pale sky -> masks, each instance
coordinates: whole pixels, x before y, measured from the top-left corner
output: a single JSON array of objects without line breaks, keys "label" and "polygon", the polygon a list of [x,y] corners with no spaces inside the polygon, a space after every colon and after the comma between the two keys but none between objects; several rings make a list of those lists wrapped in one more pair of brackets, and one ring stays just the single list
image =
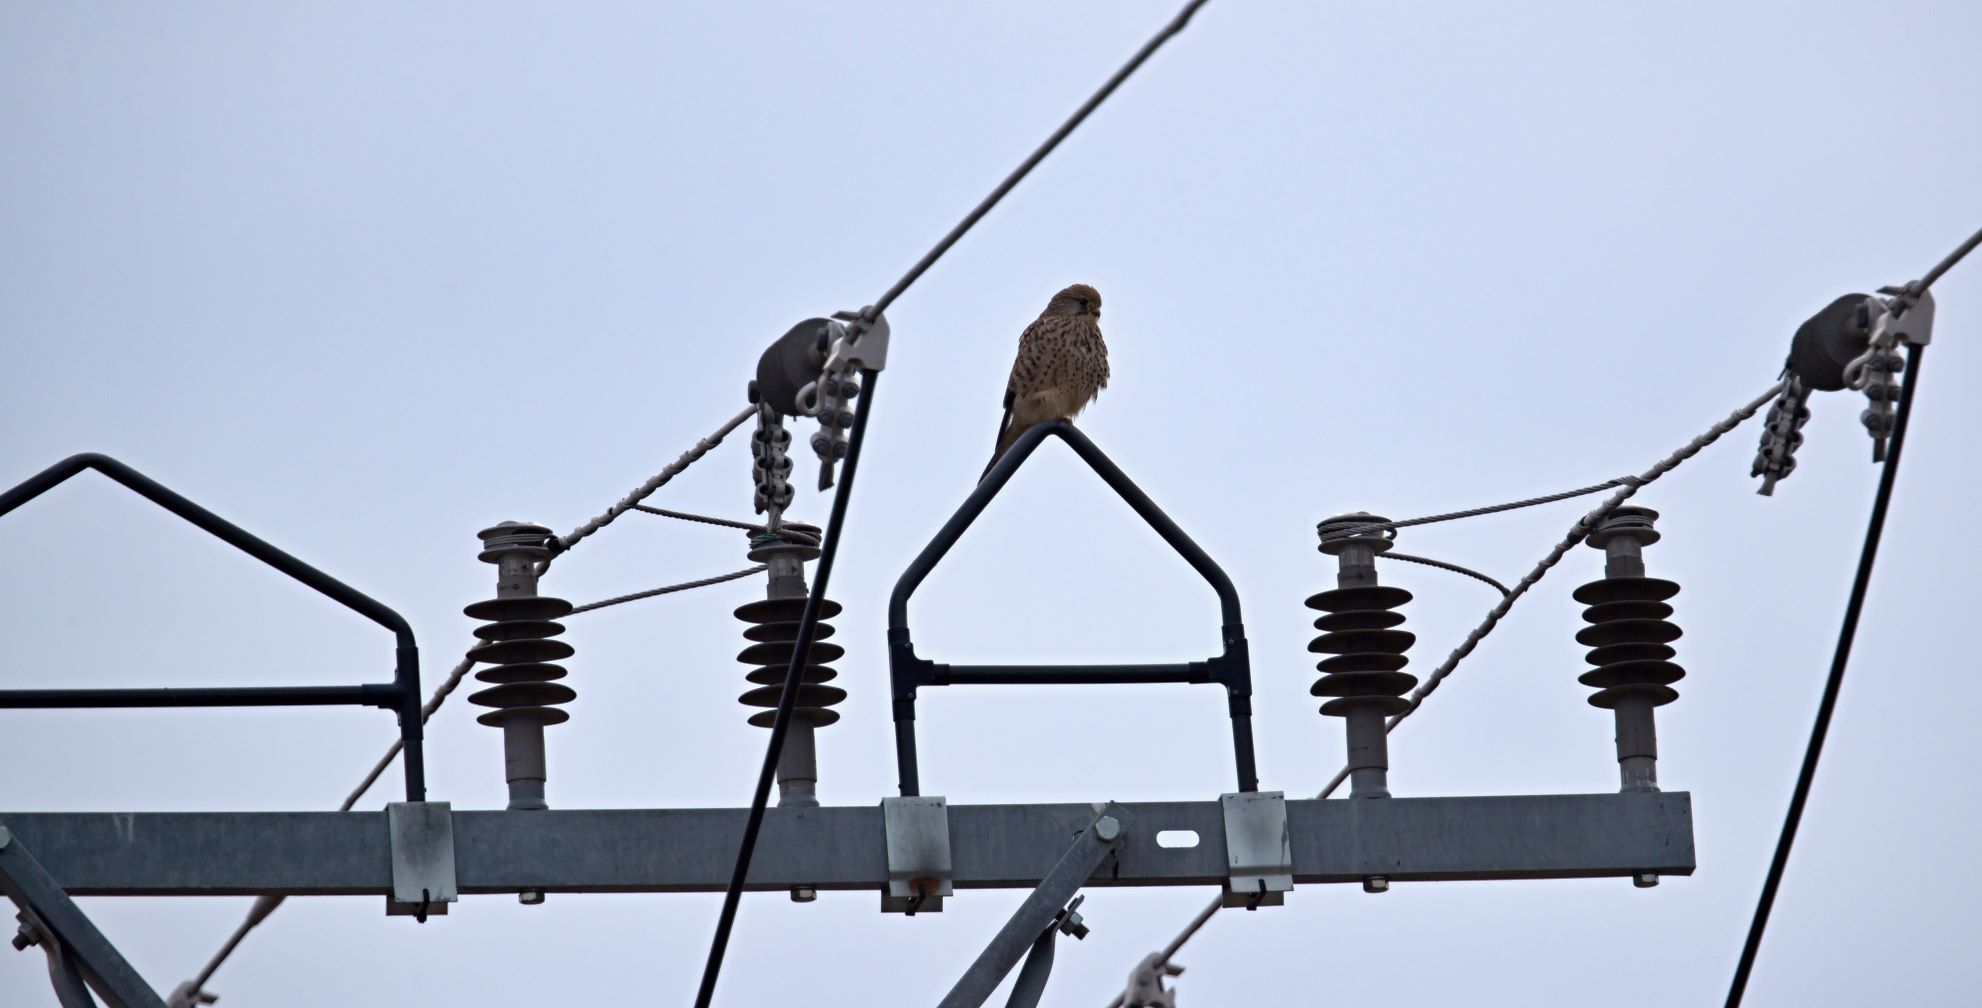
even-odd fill
[{"label": "pale sky", "polygon": [[[7,3],[0,19],[0,486],[81,450],[108,452],[407,614],[436,682],[471,638],[461,607],[492,592],[474,532],[504,518],[574,528],[738,411],[758,353],[795,321],[872,301],[1168,17],[1172,1],[972,4]],[[1057,288],[1079,280],[1102,290],[1115,378],[1080,425],[1226,568],[1246,605],[1263,787],[1311,795],[1341,766],[1342,724],[1316,714],[1307,594],[1334,585],[1312,525],[1341,510],[1407,517],[1554,491],[1640,471],[1773,382],[1796,324],[1836,296],[1916,277],[1982,223],[1982,147],[1976,143],[1982,9],[1965,3],[1390,4],[1217,0],[889,312],[895,340],[835,580],[845,718],[819,735],[823,801],[868,807],[895,790],[884,650],[885,598],[897,575],[969,491],[988,451],[1017,335]],[[1679,581],[1681,699],[1660,711],[1662,783],[1693,794],[1699,872],[1643,891],[1623,879],[1299,888],[1282,908],[1217,917],[1184,952],[1179,1003],[1708,1004],[1723,997],[1782,816],[1829,659],[1876,476],[1851,393],[1818,397],[1797,473],[1766,499],[1747,475],[1758,428],[1746,426],[1640,496],[1663,514],[1650,572]],[[1747,1004],[1968,1004],[1979,981],[1972,803],[1976,538],[1962,532],[1974,483],[1982,260],[1949,274],[1883,553],[1825,760]],[[8,686],[313,684],[387,678],[390,636],[91,474],[0,520]],[[691,1002],[720,897],[554,895],[543,907],[472,896],[424,927],[361,898],[292,899],[211,982],[227,1007]],[[1212,594],[1066,452],[1049,446],[916,596],[915,639],[937,660],[1179,661],[1217,650]],[[762,595],[756,578],[571,618],[572,721],[548,730],[552,807],[735,807],[748,801],[767,733],[746,725],[737,605]],[[384,713],[332,710],[0,712],[4,811],[331,809],[394,735]],[[925,790],[955,802],[1211,800],[1232,786],[1223,704],[1204,687],[928,690],[920,720]],[[1587,705],[1573,587],[1601,575],[1599,554],[1577,549],[1390,742],[1399,796],[1614,791],[1610,716]],[[970,891],[937,915],[881,916],[872,893],[745,899],[717,1004],[933,1004],[1019,903],[1021,891]],[[543,588],[578,603],[746,566],[742,535],[631,514],[560,561]],[[1061,946],[1046,1005],[1100,1005],[1208,899],[1207,890],[1100,889],[1082,907],[1093,934]],[[87,898],[81,905],[162,995],[199,969],[251,900]],[[1398,546],[1517,579],[1594,500],[1402,532]],[[471,809],[504,803],[500,739],[457,695],[428,725],[431,797]],[[1411,590],[1412,672],[1429,672],[1496,599],[1479,583],[1396,564],[1383,576]],[[653,499],[657,505],[750,518],[749,456],[738,436]],[[39,952],[0,956],[0,1006],[54,1004]],[[824,521],[811,459],[799,456],[797,517]],[[362,807],[397,798],[396,769]]]}]

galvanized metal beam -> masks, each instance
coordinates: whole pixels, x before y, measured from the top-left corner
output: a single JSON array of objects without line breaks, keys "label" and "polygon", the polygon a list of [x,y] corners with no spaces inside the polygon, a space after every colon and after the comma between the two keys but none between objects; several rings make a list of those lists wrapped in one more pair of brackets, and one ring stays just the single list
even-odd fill
[{"label": "galvanized metal beam", "polygon": [[[1389,881],[1628,877],[1640,874],[1689,875],[1695,867],[1689,794],[1662,793],[1290,801],[1286,802],[1296,884]],[[222,813],[0,813],[0,819],[38,853],[49,873],[73,895],[387,895],[392,889],[392,855],[386,815],[378,812]],[[746,813],[740,809],[641,810],[453,811],[454,845],[459,893],[574,892],[721,892],[727,884]],[[881,808],[877,807],[770,808],[747,886],[753,891],[886,889],[889,873]],[[1093,822],[1095,807],[1087,804],[950,805],[954,888],[1034,888],[1049,874],[1071,838]],[[1090,886],[1223,885],[1229,871],[1219,802],[1124,803],[1135,833],[1103,876],[1087,880]],[[1190,848],[1159,847],[1153,835],[1168,830],[1194,830],[1200,841]]]}]

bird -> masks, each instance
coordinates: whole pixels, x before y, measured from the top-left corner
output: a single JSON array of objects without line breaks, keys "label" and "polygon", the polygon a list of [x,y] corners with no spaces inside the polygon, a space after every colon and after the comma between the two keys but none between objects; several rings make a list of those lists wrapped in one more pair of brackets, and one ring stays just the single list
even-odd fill
[{"label": "bird", "polygon": [[1091,285],[1074,283],[1051,297],[1041,315],[1023,331],[1004,397],[1004,411],[993,456],[983,472],[987,474],[1023,432],[1038,423],[1073,419],[1107,386],[1110,373],[1106,348],[1100,328],[1101,296]]}]

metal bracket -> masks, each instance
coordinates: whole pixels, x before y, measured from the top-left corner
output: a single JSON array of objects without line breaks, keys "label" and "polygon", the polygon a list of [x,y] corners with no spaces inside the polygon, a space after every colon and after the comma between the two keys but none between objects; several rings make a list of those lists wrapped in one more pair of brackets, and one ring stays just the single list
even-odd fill
[{"label": "metal bracket", "polygon": [[1148,954],[1132,971],[1119,1003],[1126,1008],[1176,1008],[1176,993],[1164,986],[1163,979],[1178,977],[1186,971],[1184,967],[1165,960],[1161,951]]},{"label": "metal bracket", "polygon": [[390,841],[392,890],[387,899],[387,916],[413,916],[422,924],[430,914],[445,915],[449,904],[458,899],[453,822],[450,802],[399,802],[386,805]]},{"label": "metal bracket", "polygon": [[1935,311],[1935,302],[1929,290],[1911,293],[1908,287],[1880,287],[1880,293],[1894,296],[1888,307],[1892,315],[1887,322],[1887,328],[1899,343],[1921,346],[1930,344]]},{"label": "metal bracket", "polygon": [[946,799],[941,796],[883,797],[882,806],[888,876],[887,888],[882,894],[882,911],[912,915],[918,912],[941,912],[944,898],[953,894],[953,867]]},{"label": "metal bracket", "polygon": [[881,371],[885,369],[891,329],[884,315],[877,314],[867,318],[870,306],[857,311],[841,311],[834,314],[833,318],[851,323],[831,347],[824,369],[830,371],[842,369]]},{"label": "metal bracket", "polygon": [[1292,851],[1284,792],[1227,793],[1220,796],[1229,873],[1223,897],[1223,906],[1251,909],[1284,904],[1284,894],[1294,888]]}]

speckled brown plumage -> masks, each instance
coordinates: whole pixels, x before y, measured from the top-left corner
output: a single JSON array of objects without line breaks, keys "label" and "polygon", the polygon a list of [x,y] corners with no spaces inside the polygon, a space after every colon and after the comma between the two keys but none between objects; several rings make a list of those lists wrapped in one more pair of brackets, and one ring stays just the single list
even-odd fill
[{"label": "speckled brown plumage", "polygon": [[1024,330],[1005,394],[1005,414],[989,469],[1029,426],[1057,419],[1071,420],[1106,387],[1110,375],[1106,348],[1098,322],[1102,298],[1093,287],[1077,283],[1055,294],[1039,317]]}]

